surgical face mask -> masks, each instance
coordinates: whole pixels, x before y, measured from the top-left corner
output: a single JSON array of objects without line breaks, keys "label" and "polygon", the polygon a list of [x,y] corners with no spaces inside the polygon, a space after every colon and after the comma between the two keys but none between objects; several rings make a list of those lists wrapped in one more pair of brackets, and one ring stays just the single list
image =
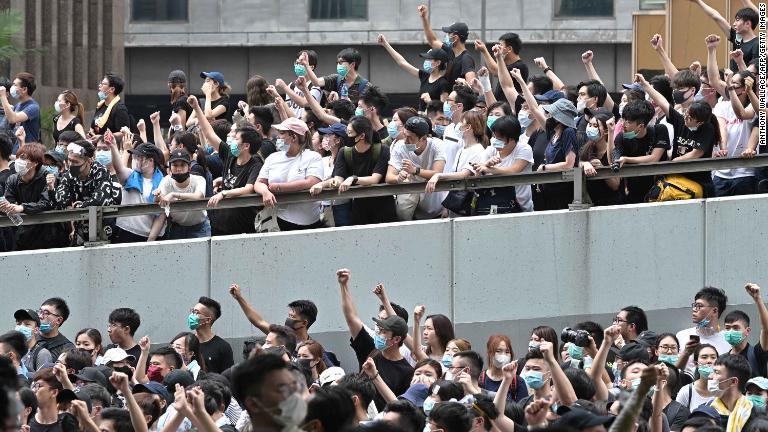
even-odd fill
[{"label": "surgical face mask", "polygon": [[280,138],[278,138],[275,143],[277,151],[286,151],[289,149],[289,145],[286,143],[284,139]]},{"label": "surgical face mask", "polygon": [[210,155],[213,154],[214,150],[213,147],[207,144],[205,146],[205,150],[206,154]]},{"label": "surgical face mask", "polygon": [[428,73],[431,73],[433,70],[434,69],[430,60],[429,59],[425,59],[423,63],[423,70]]},{"label": "surgical face mask", "polygon": [[23,334],[25,339],[25,341],[29,341],[32,337],[33,333],[32,334],[32,329],[28,327],[20,325],[18,325],[13,329],[16,331]]},{"label": "surgical face mask", "polygon": [[518,114],[518,120],[522,128],[527,128],[533,121],[533,119],[529,118],[529,112],[524,110],[521,110]]},{"label": "surgical face mask", "polygon": [[25,175],[29,170],[29,166],[28,161],[27,161],[23,159],[17,159],[14,166],[16,171],[19,175],[19,177],[21,177]]},{"label": "surgical face mask", "polygon": [[348,67],[344,65],[338,64],[337,65],[337,74],[341,76],[343,78],[345,78],[348,73]]},{"label": "surgical face mask", "polygon": [[690,97],[685,97],[685,94],[691,90],[682,91],[678,90],[674,90],[673,93],[673,100],[675,104],[682,104],[687,101]]},{"label": "surgical face mask", "polygon": [[594,141],[600,138],[600,132],[598,127],[593,127],[595,126],[588,125],[586,128],[586,134],[588,138],[589,139]]},{"label": "surgical face mask", "polygon": [[295,64],[294,67],[294,72],[297,77],[305,76],[307,72],[305,66],[301,64]]},{"label": "surgical face mask", "polygon": [[627,131],[629,132],[624,132],[622,133],[622,137],[625,139],[635,139],[637,136],[637,132],[635,131]]},{"label": "surgical face mask", "polygon": [[11,87],[10,90],[11,97],[16,98],[20,97],[19,96],[18,88],[15,85]]},{"label": "surgical face mask", "polygon": [[452,366],[452,356],[446,354],[442,357],[441,362],[442,366],[443,366],[447,368]]},{"label": "surgical face mask", "polygon": [[394,140],[397,136],[399,133],[397,124],[393,122],[390,122],[387,127],[388,134],[390,138]]},{"label": "surgical face mask", "polygon": [[[758,395],[750,394],[752,395],[747,395],[747,399],[751,402],[752,402],[754,406],[760,409],[764,409],[766,406],[766,402],[764,398],[762,396]],[[426,405],[426,400],[425,403]]]},{"label": "surgical face mask", "polygon": [[621,117],[623,113],[623,110],[626,105],[626,103],[623,103],[619,105],[619,116]]},{"label": "surgical face mask", "polygon": [[490,129],[491,129],[494,123],[497,121],[499,117],[491,115],[490,115],[487,117],[486,124],[489,130]]},{"label": "surgical face mask", "polygon": [[440,137],[444,135],[445,127],[444,125],[435,125],[433,129],[433,133],[434,132],[436,136],[440,136]]},{"label": "surgical face mask", "polygon": [[569,356],[571,359],[580,360],[584,358],[583,348],[572,343],[571,343],[568,348],[568,352]]},{"label": "surgical face mask", "polygon": [[200,327],[200,323],[199,318],[196,314],[192,313],[190,313],[187,318],[187,320],[188,328],[193,331]]},{"label": "surgical face mask", "polygon": [[162,371],[160,367],[156,366],[150,366],[147,371],[147,378],[151,381],[158,382],[162,382],[163,380]]},{"label": "surgical face mask", "polygon": [[277,405],[281,412],[279,416],[274,416],[273,419],[284,426],[299,426],[306,416],[307,410],[307,402],[301,397],[299,393],[294,393],[283,401],[282,401]]},{"label": "surgical face mask", "polygon": [[45,165],[44,168],[46,172],[46,174],[54,174],[54,175],[58,173],[58,168],[54,166]]},{"label": "surgical face mask", "polygon": [[406,143],[405,146],[406,151],[410,152],[414,152],[417,150],[417,146],[416,144],[412,144]]},{"label": "surgical face mask", "polygon": [[528,351],[534,351],[539,349],[540,343],[535,342],[531,341],[528,345]]},{"label": "surgical face mask", "polygon": [[745,337],[743,331],[731,330],[726,330],[724,336],[727,343],[734,347],[738,345],[743,341]]},{"label": "surgical face mask", "polygon": [[703,93],[703,87],[701,87],[694,97],[694,102],[699,102],[704,100],[705,98],[704,94]]},{"label": "surgical face mask", "polygon": [[378,334],[376,334],[374,338],[374,344],[376,349],[380,351],[381,351],[387,348],[387,341],[382,335]]},{"label": "surgical face mask", "polygon": [[446,34],[444,38],[444,44],[450,48],[453,46],[453,43],[451,39],[451,35],[450,34]]},{"label": "surgical face mask", "polygon": [[507,364],[511,362],[511,356],[507,354],[496,354],[493,359],[494,366],[498,368],[500,368]]},{"label": "surgical face mask", "polygon": [[98,150],[100,151],[96,151],[95,160],[102,165],[106,167],[108,165],[112,162],[112,156],[111,151],[107,150]]},{"label": "surgical face mask", "polygon": [[427,418],[434,407],[436,402],[433,398],[429,397],[428,397],[424,400],[423,405],[423,407],[422,407]]},{"label": "surgical face mask", "polygon": [[240,153],[240,150],[236,141],[234,137],[228,137],[227,142],[228,147],[229,145],[229,150],[233,157],[238,157]]},{"label": "surgical face mask", "polygon": [[527,386],[533,389],[538,389],[542,388],[545,384],[544,378],[544,374],[540,371],[527,371],[523,376]]},{"label": "surgical face mask", "polygon": [[57,101],[55,101],[54,104],[54,108],[56,113],[61,113],[62,109],[61,104]]},{"label": "surgical face mask", "polygon": [[675,365],[679,359],[679,355],[662,354],[658,356],[658,360],[661,362],[665,362],[670,364]]},{"label": "surgical face mask", "polygon": [[359,107],[355,109],[355,116],[364,116],[365,114],[365,110]]},{"label": "surgical face mask", "polygon": [[64,145],[57,145],[54,151],[60,154],[64,154],[66,153],[66,149]]},{"label": "surgical face mask", "polygon": [[492,137],[490,142],[494,149],[495,148],[501,150],[506,144],[505,142],[494,137],[493,139]]},{"label": "surgical face mask", "polygon": [[694,126],[690,127],[686,127],[692,132],[693,132],[697,131],[699,126]]},{"label": "surgical face mask", "polygon": [[451,104],[447,101],[445,101],[443,105],[443,112],[445,116],[449,119],[451,119],[453,114],[453,113],[451,109]]},{"label": "surgical face mask", "polygon": [[724,391],[724,390],[720,388],[720,383],[728,380],[719,381],[713,378],[714,379],[709,379],[707,385],[707,389],[710,393],[716,397],[719,397],[723,395]]},{"label": "surgical face mask", "polygon": [[743,36],[741,34],[737,33],[735,37],[735,42],[740,44],[741,43],[743,42]]},{"label": "surgical face mask", "polygon": [[632,379],[629,383],[629,390],[630,390],[634,391],[639,385],[641,381],[641,379],[639,378],[634,378],[636,379]]},{"label": "surgical face mask", "polygon": [[585,100],[579,100],[577,103],[577,111],[579,114],[583,114],[585,109],[587,105]]},{"label": "surgical face mask", "polygon": [[105,100],[107,96],[106,92],[100,91],[98,93],[98,99],[101,101]]},{"label": "surgical face mask", "polygon": [[48,322],[42,322],[40,325],[39,330],[41,333],[46,334],[52,332],[53,328],[52,324]]},{"label": "surgical face mask", "polygon": [[444,378],[447,381],[453,381],[455,377],[453,373],[449,370],[447,371],[446,372]]},{"label": "surgical face mask", "polygon": [[713,367],[709,365],[699,365],[697,369],[699,374],[702,378],[706,379],[710,376],[713,371]]}]

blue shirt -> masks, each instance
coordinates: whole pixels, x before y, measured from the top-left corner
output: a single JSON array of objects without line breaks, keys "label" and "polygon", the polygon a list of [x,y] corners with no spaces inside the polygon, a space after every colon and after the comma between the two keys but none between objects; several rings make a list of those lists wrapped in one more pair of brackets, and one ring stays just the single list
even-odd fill
[{"label": "blue shirt", "polygon": [[[30,99],[27,101],[14,105],[14,110],[17,114],[23,112],[28,116],[27,120],[16,125],[19,126],[23,126],[26,134],[25,142],[40,142],[41,138],[40,133],[41,129],[40,114],[40,108],[38,103],[34,99]],[[13,153],[15,154],[18,149],[18,141],[14,147]]]},{"label": "blue shirt", "polygon": [[566,127],[557,141],[550,140],[545,151],[545,159],[547,164],[565,162],[568,153],[572,152],[577,155],[575,163],[576,165],[578,162],[578,151],[576,139],[576,133],[575,129]]}]

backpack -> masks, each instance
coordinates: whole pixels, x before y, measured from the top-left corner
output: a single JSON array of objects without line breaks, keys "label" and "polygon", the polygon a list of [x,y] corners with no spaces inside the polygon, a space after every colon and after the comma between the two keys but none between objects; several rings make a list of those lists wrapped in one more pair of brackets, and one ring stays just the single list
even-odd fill
[{"label": "backpack", "polygon": [[[353,147],[345,146],[344,149],[344,159],[347,165],[351,170],[353,166]],[[373,152],[372,159],[375,163],[378,159],[380,155],[381,149],[381,143],[372,144],[373,148]]]},{"label": "backpack", "polygon": [[[361,96],[362,95],[365,88],[369,82],[368,80],[362,77],[360,77],[360,81],[358,85],[358,92]],[[336,87],[339,91],[339,96],[341,96],[340,91],[342,87],[343,78],[339,75],[336,80]]]},{"label": "backpack", "polygon": [[657,202],[679,200],[685,200],[699,198],[703,198],[703,187],[697,182],[681,175],[668,175],[657,181],[646,196],[646,202]]}]

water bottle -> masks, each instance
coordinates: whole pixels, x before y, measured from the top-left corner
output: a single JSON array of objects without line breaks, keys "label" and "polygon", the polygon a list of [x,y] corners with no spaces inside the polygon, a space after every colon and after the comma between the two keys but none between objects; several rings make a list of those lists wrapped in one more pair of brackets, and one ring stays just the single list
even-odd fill
[{"label": "water bottle", "polygon": [[[8,214],[7,216],[14,225],[17,226],[21,225],[23,222],[23,220],[21,216],[17,214]],[[5,197],[4,196],[0,196],[0,202],[2,202],[7,201]]]},{"label": "water bottle", "polygon": [[339,93],[340,99],[349,99],[348,85],[345,81],[342,85]]}]

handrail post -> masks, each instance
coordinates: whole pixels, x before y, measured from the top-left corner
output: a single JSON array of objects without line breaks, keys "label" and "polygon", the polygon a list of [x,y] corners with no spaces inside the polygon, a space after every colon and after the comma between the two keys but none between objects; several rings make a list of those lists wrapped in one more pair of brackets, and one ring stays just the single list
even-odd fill
[{"label": "handrail post", "polygon": [[109,243],[105,237],[103,226],[103,208],[99,206],[92,206],[88,208],[88,230],[89,236],[88,241],[84,242],[84,247],[91,247],[104,245]]},{"label": "handrail post", "polygon": [[573,202],[569,206],[569,210],[582,210],[590,208],[592,205],[587,189],[587,179],[581,167],[572,168],[573,176]]}]

